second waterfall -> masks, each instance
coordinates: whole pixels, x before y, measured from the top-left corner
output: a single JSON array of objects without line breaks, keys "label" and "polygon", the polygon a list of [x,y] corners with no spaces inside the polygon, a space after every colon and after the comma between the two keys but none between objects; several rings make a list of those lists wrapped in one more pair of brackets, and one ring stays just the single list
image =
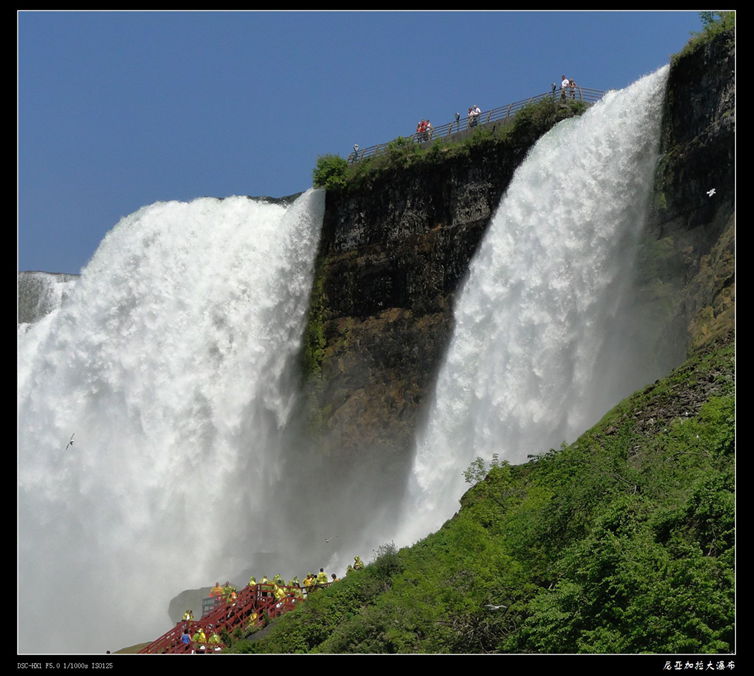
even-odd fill
[{"label": "second waterfall", "polygon": [[407,545],[435,530],[454,513],[464,489],[464,471],[476,456],[489,460],[494,455],[517,464],[528,456],[573,440],[623,397],[660,375],[663,369],[641,352],[642,321],[631,305],[636,246],[644,225],[656,161],[667,66],[620,91],[612,91],[580,117],[564,120],[537,142],[514,176],[489,227],[456,302],[454,332],[438,378],[426,425],[418,436],[405,517],[396,534],[396,544]]}]

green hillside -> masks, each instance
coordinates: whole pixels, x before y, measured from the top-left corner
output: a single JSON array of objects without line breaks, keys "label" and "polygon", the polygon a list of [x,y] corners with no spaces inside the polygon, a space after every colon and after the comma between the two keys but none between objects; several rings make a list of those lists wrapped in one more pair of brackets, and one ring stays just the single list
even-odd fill
[{"label": "green hillside", "polygon": [[734,650],[734,354],[731,342],[706,347],[669,375],[623,401],[577,441],[513,467],[506,462],[474,463],[465,474],[471,483],[479,479],[462,498],[462,508],[443,528],[411,547],[397,551],[388,543],[371,564],[328,589],[316,592],[305,605],[273,622],[256,641],[252,635],[235,641],[231,652],[278,653],[644,653],[726,653]]}]

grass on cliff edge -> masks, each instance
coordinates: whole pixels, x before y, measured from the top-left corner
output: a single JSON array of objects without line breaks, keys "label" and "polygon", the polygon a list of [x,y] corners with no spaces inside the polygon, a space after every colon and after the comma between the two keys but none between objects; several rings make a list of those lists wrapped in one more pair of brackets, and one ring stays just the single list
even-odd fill
[{"label": "grass on cliff edge", "polygon": [[736,15],[735,11],[703,11],[699,13],[703,28],[701,32],[693,33],[691,38],[681,51],[672,56],[671,61],[673,65],[680,59],[695,51],[714,39],[719,35],[727,32],[731,41],[735,40]]},{"label": "grass on cliff edge", "polygon": [[583,113],[588,106],[580,101],[563,102],[548,98],[525,106],[514,115],[509,123],[491,123],[480,126],[473,133],[455,137],[441,137],[430,143],[416,143],[413,137],[399,137],[388,143],[385,151],[355,163],[351,164],[338,155],[328,154],[320,156],[313,171],[313,186],[335,191],[347,189],[358,190],[382,172],[408,168],[421,163],[433,164],[444,159],[469,154],[477,146],[493,142],[504,144],[530,144],[562,119]]},{"label": "grass on cliff edge", "polygon": [[244,653],[675,653],[722,653],[734,650],[734,360],[732,344],[702,350],[665,378],[627,398],[575,442],[516,466],[498,461],[463,497],[461,510],[438,531],[409,548],[382,547],[371,564],[328,589],[316,592],[305,605],[273,621],[261,637],[236,640],[229,650]]}]

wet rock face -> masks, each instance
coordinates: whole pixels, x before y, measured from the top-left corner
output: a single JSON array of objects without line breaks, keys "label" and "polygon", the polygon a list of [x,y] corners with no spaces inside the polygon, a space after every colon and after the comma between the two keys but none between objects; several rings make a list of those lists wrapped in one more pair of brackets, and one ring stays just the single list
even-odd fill
[{"label": "wet rock face", "polygon": [[[679,58],[670,71],[664,115],[661,154],[657,178],[657,190],[662,195],[657,208],[656,221],[663,233],[678,229],[690,229],[715,222],[720,208],[731,208],[734,197],[735,103],[735,54],[732,33],[724,33],[693,52]],[[707,194],[713,187],[715,191],[713,197]]]},{"label": "wet rock face", "polygon": [[18,303],[17,320],[19,324],[28,323],[34,323],[58,307],[68,293],[79,276],[72,274],[22,271],[17,274],[17,297]]},{"label": "wet rock face", "polygon": [[485,152],[400,172],[384,172],[367,190],[348,194],[328,194],[318,272],[318,314],[309,318],[320,326],[322,349],[318,374],[309,380],[310,404],[319,414],[320,432],[338,432],[332,451],[349,457],[356,448],[374,444],[381,459],[394,458],[404,472],[405,451],[412,441],[416,417],[438,366],[450,334],[453,298],[465,275],[471,259],[519,161],[526,152],[504,153],[495,145]]},{"label": "wet rock face", "polygon": [[[353,509],[348,512],[348,523],[332,524],[338,533],[374,518],[374,513],[389,521],[391,505],[397,508],[410,468],[414,434],[450,336],[453,301],[492,216],[514,172],[534,140],[528,137],[515,143],[484,145],[461,157],[446,157],[435,163],[379,173],[365,188],[346,193],[328,193],[306,338],[303,409],[297,417],[306,454],[287,461],[308,464],[307,481],[286,487],[299,499],[323,506],[320,512],[337,514],[343,510],[327,509],[327,499],[344,500],[343,486],[354,487]],[[303,537],[317,526],[302,527]],[[296,516],[299,524],[309,516]]]},{"label": "wet rock face", "polygon": [[669,74],[653,206],[648,225],[644,259],[640,274],[655,304],[673,305],[675,313],[671,323],[681,333],[684,349],[696,349],[708,341],[732,331],[734,299],[735,141],[735,54],[734,37],[731,32],[722,34],[696,50],[677,58]]}]

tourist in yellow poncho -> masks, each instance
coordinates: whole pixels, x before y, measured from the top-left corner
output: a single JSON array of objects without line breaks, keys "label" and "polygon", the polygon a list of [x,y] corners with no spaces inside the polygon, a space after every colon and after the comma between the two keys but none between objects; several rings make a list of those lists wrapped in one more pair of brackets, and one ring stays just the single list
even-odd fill
[{"label": "tourist in yellow poncho", "polygon": [[216,631],[213,631],[209,638],[208,643],[216,651],[221,650],[220,644],[223,643],[219,635]]},{"label": "tourist in yellow poncho", "polygon": [[197,644],[197,650],[201,653],[205,652],[206,646],[206,636],[202,628],[200,626],[192,637],[192,641]]}]

